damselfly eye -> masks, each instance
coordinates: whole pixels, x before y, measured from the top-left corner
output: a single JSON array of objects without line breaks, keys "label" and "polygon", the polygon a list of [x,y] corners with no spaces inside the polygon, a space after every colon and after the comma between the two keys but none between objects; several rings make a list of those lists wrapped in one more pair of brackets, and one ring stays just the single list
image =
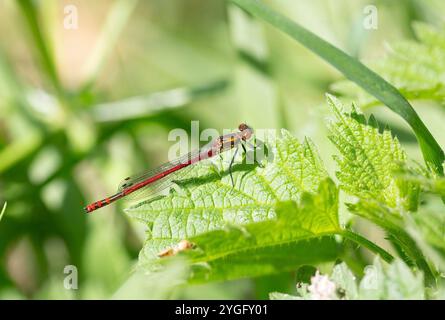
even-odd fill
[{"label": "damselfly eye", "polygon": [[241,124],[240,124],[238,128],[240,130],[238,131],[243,131],[249,128],[247,124],[243,123]]}]

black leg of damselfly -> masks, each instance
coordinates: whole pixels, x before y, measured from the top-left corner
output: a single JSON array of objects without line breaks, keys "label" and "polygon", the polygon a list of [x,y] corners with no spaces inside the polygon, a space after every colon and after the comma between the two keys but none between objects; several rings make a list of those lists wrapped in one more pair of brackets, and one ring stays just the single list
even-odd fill
[{"label": "black leg of damselfly", "polygon": [[247,157],[247,151],[245,145],[246,144],[251,148],[253,149],[254,153],[254,161],[259,167],[263,168],[264,166],[258,161],[257,160],[255,156],[255,152],[258,147],[247,141],[243,141],[242,144],[246,157]]},{"label": "black leg of damselfly", "polygon": [[245,146],[244,143],[245,142],[241,142],[242,147],[244,151],[245,155],[247,155],[247,151]]},{"label": "black leg of damselfly", "polygon": [[231,160],[229,167],[229,172],[231,180],[232,186],[233,187],[235,186],[232,173],[232,166],[233,164],[239,148],[238,145],[235,150],[234,154]]}]

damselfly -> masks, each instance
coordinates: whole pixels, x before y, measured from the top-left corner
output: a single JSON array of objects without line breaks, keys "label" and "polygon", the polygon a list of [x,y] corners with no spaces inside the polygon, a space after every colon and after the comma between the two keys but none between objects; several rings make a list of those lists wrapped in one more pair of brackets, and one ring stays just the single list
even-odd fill
[{"label": "damselfly", "polygon": [[244,123],[239,125],[239,132],[227,134],[219,137],[205,146],[196,151],[187,154],[173,161],[165,163],[157,168],[136,176],[125,178],[120,185],[117,193],[104,199],[94,202],[86,206],[84,210],[89,213],[123,198],[141,191],[148,191],[149,195],[155,194],[169,187],[177,176],[174,174],[181,170],[203,160],[211,158],[226,151],[236,148],[229,166],[229,170],[233,186],[233,179],[231,171],[234,159],[238,150],[240,144],[245,148],[244,143],[251,138],[254,130]]}]

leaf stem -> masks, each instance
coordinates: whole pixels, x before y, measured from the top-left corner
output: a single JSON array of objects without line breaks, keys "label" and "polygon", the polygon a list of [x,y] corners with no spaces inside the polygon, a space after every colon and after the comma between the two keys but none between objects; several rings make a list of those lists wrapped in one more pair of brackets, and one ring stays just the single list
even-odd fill
[{"label": "leaf stem", "polygon": [[365,247],[376,254],[377,254],[384,260],[389,263],[394,260],[394,257],[389,253],[385,250],[371,241],[356,233],[349,230],[344,230],[339,234],[346,238],[356,243]]}]

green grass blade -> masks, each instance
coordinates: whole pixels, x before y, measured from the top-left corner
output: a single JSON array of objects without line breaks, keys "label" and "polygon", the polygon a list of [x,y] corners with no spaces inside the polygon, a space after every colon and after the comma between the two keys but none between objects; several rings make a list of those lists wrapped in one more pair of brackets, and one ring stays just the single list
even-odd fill
[{"label": "green grass blade", "polygon": [[184,87],[132,97],[113,102],[103,103],[96,105],[91,108],[92,115],[96,122],[120,121],[132,119],[143,118],[155,115],[161,112],[185,106],[200,98],[220,92],[226,89],[228,85],[228,81],[224,80],[221,80],[194,87]]},{"label": "green grass blade", "polygon": [[114,47],[120,35],[127,23],[138,2],[137,0],[116,0],[114,3],[107,16],[107,18],[98,41],[94,48],[92,53],[87,62],[84,70],[86,78],[84,88],[90,87],[95,81],[103,66],[107,60],[108,56]]},{"label": "green grass blade", "polygon": [[275,27],[284,32],[318,55],[336,68],[348,78],[360,86],[406,120],[415,133],[427,165],[437,173],[443,174],[443,169],[442,164],[445,159],[444,152],[429,131],[413,108],[397,89],[357,60],[286,17],[276,12],[259,1],[253,0],[231,0],[231,1],[250,13],[266,21]]},{"label": "green grass blade", "polygon": [[41,60],[42,66],[45,70],[46,74],[59,95],[62,95],[62,89],[55,65],[54,60],[48,48],[46,40],[41,27],[39,24],[38,15],[34,2],[30,0],[21,0],[17,2],[22,13],[26,20],[31,33],[32,38],[35,44]]},{"label": "green grass blade", "polygon": [[7,206],[7,202],[6,201],[0,213],[0,223],[2,219]]}]

